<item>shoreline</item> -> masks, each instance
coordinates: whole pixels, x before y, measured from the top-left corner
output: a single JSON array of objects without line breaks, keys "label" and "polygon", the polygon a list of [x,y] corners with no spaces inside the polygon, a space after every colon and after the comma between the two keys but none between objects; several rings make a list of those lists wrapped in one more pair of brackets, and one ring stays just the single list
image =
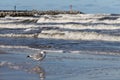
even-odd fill
[{"label": "shoreline", "polygon": [[107,53],[103,51],[101,52],[93,51],[89,51],[88,49],[88,51],[74,50],[70,50],[70,51],[59,49],[60,50],[54,49],[44,49],[38,48],[40,49],[36,48],[32,48],[28,46],[11,46],[5,45],[7,46],[3,45],[0,45],[0,54],[10,54],[8,53],[12,54],[10,53],[15,54],[17,53],[20,54],[24,52],[26,54],[35,53],[36,51],[36,53],[43,50],[50,54],[53,53],[61,54],[61,53],[65,54],[63,53],[67,54],[65,53],[76,54],[83,54],[96,55],[109,55],[114,56],[115,55],[120,56],[119,52],[114,53],[116,52],[107,52]]}]

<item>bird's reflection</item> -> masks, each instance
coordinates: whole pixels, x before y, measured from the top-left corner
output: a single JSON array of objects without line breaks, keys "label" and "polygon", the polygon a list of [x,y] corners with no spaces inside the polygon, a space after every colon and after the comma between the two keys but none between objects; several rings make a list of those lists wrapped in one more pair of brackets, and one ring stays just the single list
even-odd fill
[{"label": "bird's reflection", "polygon": [[45,80],[45,70],[41,67],[37,65],[37,66],[34,67],[30,69],[30,71],[35,73],[38,74],[39,74],[40,80]]}]

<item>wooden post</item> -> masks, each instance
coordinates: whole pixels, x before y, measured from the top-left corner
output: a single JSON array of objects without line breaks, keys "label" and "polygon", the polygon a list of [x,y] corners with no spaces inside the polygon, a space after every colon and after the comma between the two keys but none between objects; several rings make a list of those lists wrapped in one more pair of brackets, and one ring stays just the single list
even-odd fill
[{"label": "wooden post", "polygon": [[72,12],[72,7],[74,6],[70,5],[70,12]]},{"label": "wooden post", "polygon": [[15,4],[14,9],[16,12],[16,6]]}]

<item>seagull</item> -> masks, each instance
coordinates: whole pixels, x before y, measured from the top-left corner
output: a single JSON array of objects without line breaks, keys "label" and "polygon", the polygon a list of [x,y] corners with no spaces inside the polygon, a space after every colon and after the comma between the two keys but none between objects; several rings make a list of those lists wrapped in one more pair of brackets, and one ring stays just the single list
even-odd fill
[{"label": "seagull", "polygon": [[46,56],[46,52],[44,51],[40,51],[42,52],[38,53],[26,56],[28,57],[38,61],[42,61]]}]

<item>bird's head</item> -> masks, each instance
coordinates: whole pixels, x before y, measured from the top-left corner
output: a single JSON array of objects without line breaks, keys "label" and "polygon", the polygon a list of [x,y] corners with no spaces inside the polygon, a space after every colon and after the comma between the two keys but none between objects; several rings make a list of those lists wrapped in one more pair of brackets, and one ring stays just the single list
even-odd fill
[{"label": "bird's head", "polygon": [[46,51],[41,51],[41,54],[46,54]]}]

